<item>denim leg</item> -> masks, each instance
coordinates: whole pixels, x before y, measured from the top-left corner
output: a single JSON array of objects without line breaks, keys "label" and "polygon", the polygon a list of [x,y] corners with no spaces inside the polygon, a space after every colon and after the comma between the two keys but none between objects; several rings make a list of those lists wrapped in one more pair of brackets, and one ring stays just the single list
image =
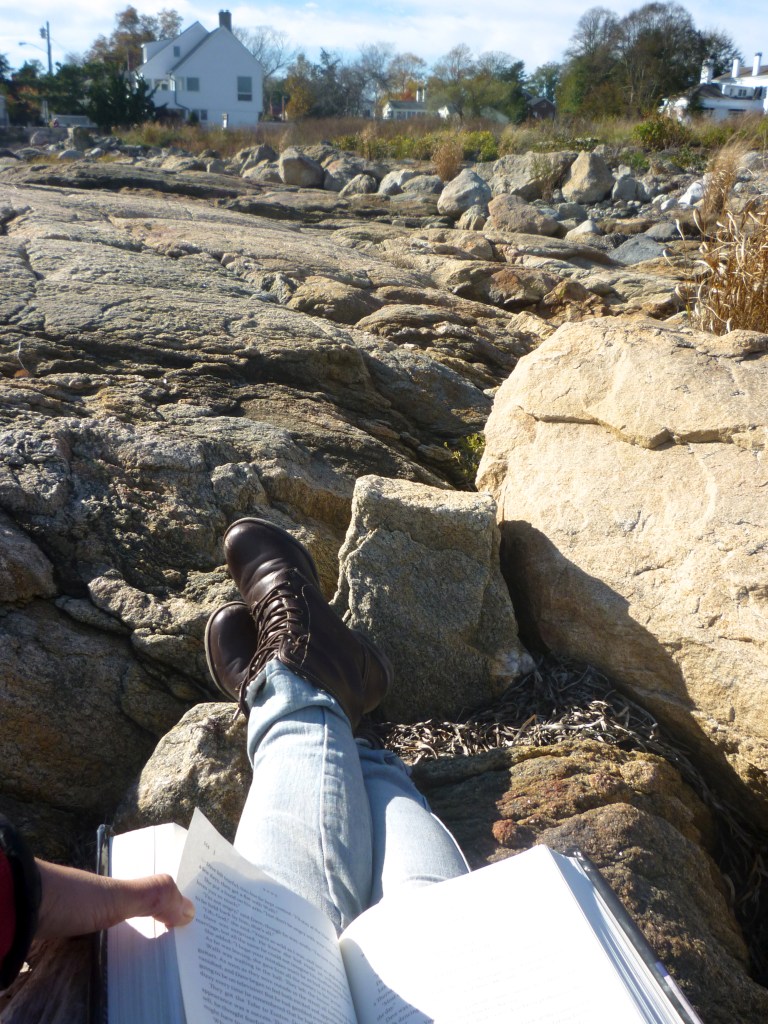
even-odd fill
[{"label": "denim leg", "polygon": [[371,817],[357,749],[347,717],[332,696],[291,672],[277,660],[272,660],[249,689],[248,755],[253,767],[253,778],[234,844],[243,855],[289,889],[305,897],[331,920],[339,932],[371,903],[372,835]]},{"label": "denim leg", "polygon": [[371,814],[373,833],[373,867],[371,905],[382,898],[406,887],[418,887],[468,872],[469,866],[451,833],[432,813],[425,797],[416,789],[403,762],[391,751],[371,748],[363,741],[357,741],[361,766]]}]

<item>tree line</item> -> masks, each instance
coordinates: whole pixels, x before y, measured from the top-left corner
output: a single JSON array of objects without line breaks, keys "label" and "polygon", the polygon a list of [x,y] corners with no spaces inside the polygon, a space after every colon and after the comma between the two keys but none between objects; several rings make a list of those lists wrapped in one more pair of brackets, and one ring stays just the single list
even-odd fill
[{"label": "tree line", "polygon": [[[655,109],[661,98],[683,92],[698,81],[702,60],[713,59],[716,74],[726,70],[735,56],[742,58],[729,35],[719,30],[699,31],[687,10],[676,2],[649,2],[621,17],[604,7],[592,7],[580,17],[562,61],[545,63],[527,75],[524,62],[505,52],[494,51],[476,55],[462,43],[430,65],[416,53],[396,51],[390,43],[375,43],[362,47],[354,60],[324,49],[315,63],[290,46],[287,35],[267,25],[234,33],[261,62],[264,72],[265,105],[294,117],[364,116],[378,113],[387,100],[414,100],[418,90],[425,90],[427,109],[435,112],[445,106],[460,119],[490,116],[518,123],[527,116],[531,97],[543,97],[556,103],[560,115],[644,115]],[[131,5],[116,15],[113,33],[99,36],[82,55],[70,55],[49,75],[38,61],[29,61],[12,73],[7,58],[0,54],[0,90],[6,94],[11,123],[36,123],[45,98],[50,111],[88,114],[100,127],[134,123],[164,115],[153,105],[151,88],[131,74],[141,63],[142,43],[176,37],[182,29],[182,17],[176,9],[162,9],[155,15],[141,14]]]}]

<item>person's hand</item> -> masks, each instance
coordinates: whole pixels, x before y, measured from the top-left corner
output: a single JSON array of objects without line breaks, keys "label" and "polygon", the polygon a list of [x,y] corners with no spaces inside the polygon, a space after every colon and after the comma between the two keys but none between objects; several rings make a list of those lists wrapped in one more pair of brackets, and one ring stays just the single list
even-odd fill
[{"label": "person's hand", "polygon": [[194,908],[190,900],[183,897],[170,875],[154,875],[134,880],[123,880],[100,876],[89,872],[37,860],[41,878],[42,894],[36,937],[41,939],[70,937],[101,930],[133,917],[151,916],[169,927],[187,924],[194,918]]}]

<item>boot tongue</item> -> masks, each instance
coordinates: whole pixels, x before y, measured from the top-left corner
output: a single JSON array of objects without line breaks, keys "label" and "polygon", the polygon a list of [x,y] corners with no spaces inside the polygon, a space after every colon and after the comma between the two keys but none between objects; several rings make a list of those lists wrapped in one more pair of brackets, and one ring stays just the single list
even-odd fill
[{"label": "boot tongue", "polygon": [[256,615],[260,606],[271,597],[278,596],[277,592],[285,589],[285,596],[296,598],[300,597],[305,587],[314,586],[314,582],[306,577],[297,568],[283,568],[264,576],[251,586],[249,595],[252,599],[251,612]]}]

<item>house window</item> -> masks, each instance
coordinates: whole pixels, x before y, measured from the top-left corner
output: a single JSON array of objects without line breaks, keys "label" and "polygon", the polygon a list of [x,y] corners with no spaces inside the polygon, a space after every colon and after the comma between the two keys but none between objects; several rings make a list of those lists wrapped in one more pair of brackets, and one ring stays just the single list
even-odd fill
[{"label": "house window", "polygon": [[174,46],[173,49],[173,56],[175,57],[179,57],[180,55],[180,46]]},{"label": "house window", "polygon": [[200,91],[200,82],[199,77],[188,77],[186,80],[186,87],[188,91]]},{"label": "house window", "polygon": [[238,101],[248,102],[252,101],[252,76],[237,76],[237,97]]},{"label": "house window", "polygon": [[167,79],[155,79],[155,88],[159,90],[169,90],[169,83]]},{"label": "house window", "polygon": [[207,122],[208,118],[208,113],[207,109],[201,109],[199,110],[194,110],[191,112],[198,117],[200,122]]}]

